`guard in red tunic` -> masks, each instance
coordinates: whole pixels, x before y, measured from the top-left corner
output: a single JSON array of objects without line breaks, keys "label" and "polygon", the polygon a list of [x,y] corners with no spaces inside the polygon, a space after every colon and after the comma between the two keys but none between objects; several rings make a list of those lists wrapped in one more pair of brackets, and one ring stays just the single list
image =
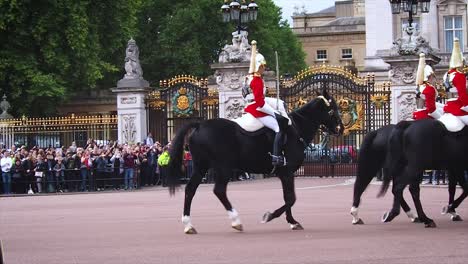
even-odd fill
[{"label": "guard in red tunic", "polygon": [[267,127],[271,129],[276,133],[273,147],[272,162],[273,166],[284,166],[286,162],[281,150],[283,134],[278,123],[277,118],[283,118],[278,110],[276,110],[265,101],[265,96],[266,88],[262,76],[263,72],[265,71],[266,63],[264,56],[257,52],[256,41],[252,41],[251,52],[252,50],[251,60],[247,82],[249,85],[250,91],[253,95],[253,99],[250,95],[251,100],[243,110],[256,118]]},{"label": "guard in red tunic", "polygon": [[444,108],[444,112],[449,113],[455,116],[463,116],[468,115],[468,97],[466,85],[466,75],[459,71],[462,66],[463,68],[463,59],[462,54],[460,50],[459,40],[455,38],[453,46],[452,56],[450,62],[450,70],[446,73],[444,77],[444,81],[445,85],[449,88],[451,92],[458,92],[458,98],[448,100]]},{"label": "guard in red tunic", "polygon": [[432,84],[435,79],[435,75],[433,69],[430,65],[426,65],[425,60],[425,53],[420,54],[419,62],[416,79],[416,83],[418,87],[418,93],[421,99],[423,99],[425,103],[425,108],[416,110],[413,114],[413,119],[416,120],[431,118],[437,119],[441,117],[443,111],[436,109],[436,100],[438,95],[438,91],[436,89]]}]

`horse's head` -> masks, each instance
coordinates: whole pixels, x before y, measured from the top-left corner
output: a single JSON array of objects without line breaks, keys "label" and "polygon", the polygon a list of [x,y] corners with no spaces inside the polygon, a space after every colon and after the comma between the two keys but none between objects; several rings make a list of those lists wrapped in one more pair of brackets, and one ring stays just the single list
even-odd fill
[{"label": "horse's head", "polygon": [[337,104],[333,97],[324,89],[323,89],[321,94],[319,93],[317,98],[321,99],[323,106],[324,107],[320,107],[321,111],[320,110],[321,129],[331,134],[343,134],[344,128],[340,115],[339,117],[339,112]]}]

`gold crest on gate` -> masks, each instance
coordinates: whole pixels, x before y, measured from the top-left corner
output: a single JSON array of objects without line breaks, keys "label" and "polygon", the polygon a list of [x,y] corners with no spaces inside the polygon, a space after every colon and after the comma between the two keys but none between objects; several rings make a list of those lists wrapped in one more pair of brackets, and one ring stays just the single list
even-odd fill
[{"label": "gold crest on gate", "polygon": [[182,111],[183,111],[189,108],[189,97],[188,99],[186,88],[183,87],[179,89],[179,95],[177,99],[177,108]]},{"label": "gold crest on gate", "polygon": [[350,131],[362,129],[362,125],[364,110],[361,104],[359,104],[355,101],[349,98],[343,98],[338,101],[339,110],[342,121],[345,128],[344,135],[348,135]]}]

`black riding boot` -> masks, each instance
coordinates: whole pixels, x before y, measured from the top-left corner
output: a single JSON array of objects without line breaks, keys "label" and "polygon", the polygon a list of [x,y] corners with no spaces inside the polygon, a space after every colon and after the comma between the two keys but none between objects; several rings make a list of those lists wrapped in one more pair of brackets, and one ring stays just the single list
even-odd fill
[{"label": "black riding boot", "polygon": [[272,162],[272,165],[275,166],[284,166],[286,165],[286,161],[283,155],[282,156],[282,152],[283,136],[282,138],[283,132],[279,131],[281,132],[276,133],[273,146]]}]

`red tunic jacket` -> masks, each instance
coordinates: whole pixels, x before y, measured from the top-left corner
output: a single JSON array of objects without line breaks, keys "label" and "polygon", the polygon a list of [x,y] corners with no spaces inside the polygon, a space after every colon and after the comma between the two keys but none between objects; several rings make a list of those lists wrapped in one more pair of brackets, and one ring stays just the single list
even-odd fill
[{"label": "red tunic jacket", "polygon": [[263,107],[265,103],[264,87],[264,83],[262,78],[258,76],[254,76],[251,82],[250,83],[250,87],[254,96],[254,101],[246,106],[244,110],[245,112],[249,113],[255,117],[255,118],[267,116],[268,114],[262,112],[257,110],[258,107]]},{"label": "red tunic jacket", "polygon": [[428,115],[436,110],[436,105],[437,91],[433,86],[428,83],[425,83],[424,86],[422,93],[424,95],[425,99],[425,109],[419,110],[414,112],[413,115],[413,119],[416,120],[431,118],[433,118],[432,117]]},{"label": "red tunic jacket", "polygon": [[448,77],[451,83],[457,90],[458,94],[458,98],[455,100],[448,101],[444,107],[444,112],[452,114],[456,116],[461,116],[468,115],[468,113],[460,109],[460,108],[468,105],[468,95],[466,89],[466,78],[464,74],[460,72],[455,69],[453,69],[448,72]]}]

